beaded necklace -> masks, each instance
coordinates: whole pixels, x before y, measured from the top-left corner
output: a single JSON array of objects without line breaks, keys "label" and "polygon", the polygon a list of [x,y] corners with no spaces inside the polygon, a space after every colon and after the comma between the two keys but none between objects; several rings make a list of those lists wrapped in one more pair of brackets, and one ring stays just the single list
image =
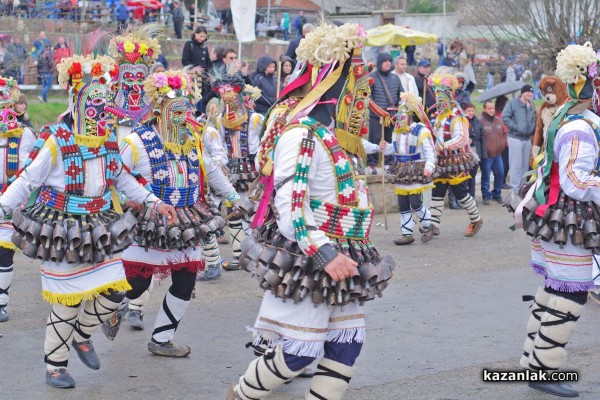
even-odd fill
[{"label": "beaded necklace", "polygon": [[[195,146],[182,145],[180,153],[171,151],[166,147],[153,127],[146,124],[136,127],[134,131],[140,139],[149,157],[152,179],[150,186],[154,194],[162,200],[176,207],[188,206],[194,204],[204,196],[203,170],[201,171],[199,158]],[[187,182],[178,181],[176,171],[170,171],[171,163],[176,163],[179,170],[179,162],[187,162]],[[181,168],[178,172],[185,175],[185,171]]]},{"label": "beaded necklace", "polygon": [[351,165],[345,153],[339,145],[336,138],[330,131],[317,121],[309,117],[299,119],[299,124],[291,125],[290,128],[301,126],[308,129],[308,136],[302,140],[293,181],[292,198],[291,205],[292,221],[299,247],[309,256],[314,255],[319,248],[310,241],[304,213],[304,205],[308,184],[308,174],[315,147],[315,136],[322,142],[328,151],[334,167],[337,183],[337,189],[338,205],[355,204],[357,198]]},{"label": "beaded necklace", "polygon": [[20,136],[18,137],[12,137],[8,138],[7,143],[6,163],[5,168],[7,178],[11,178],[18,171],[19,163],[19,158]]}]

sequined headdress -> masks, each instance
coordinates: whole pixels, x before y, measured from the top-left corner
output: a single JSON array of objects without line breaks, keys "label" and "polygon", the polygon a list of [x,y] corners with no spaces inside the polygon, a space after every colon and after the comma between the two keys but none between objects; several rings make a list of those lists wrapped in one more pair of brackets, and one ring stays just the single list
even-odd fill
[{"label": "sequined headdress", "polygon": [[0,76],[0,109],[12,106],[17,100],[20,94],[19,87],[18,89],[17,81],[12,78],[7,78]]},{"label": "sequined headdress", "polygon": [[403,92],[400,97],[400,100],[398,108],[398,112],[394,129],[394,133],[399,133],[409,131],[409,121],[408,119],[409,115],[413,114],[417,117],[419,121],[426,125],[429,130],[433,131],[430,121],[426,114],[425,110],[419,97],[411,92]]},{"label": "sequined headdress", "polygon": [[433,74],[428,80],[428,84],[432,87],[435,92],[439,91],[448,93],[454,95],[454,93],[460,86],[456,76],[448,73]]},{"label": "sequined headdress", "polygon": [[371,79],[368,75],[369,71],[366,67],[362,58],[362,43],[367,34],[360,24],[345,24],[338,27],[322,24],[301,41],[296,52],[299,64],[290,83],[282,93],[282,98],[301,87],[309,88],[306,95],[288,116],[290,122],[310,113],[318,104],[322,104],[324,93],[343,82],[339,98],[331,100],[335,102],[335,132],[338,141],[343,149],[363,157],[364,153],[360,137],[368,132],[365,123],[369,110],[383,117],[388,117],[386,113],[369,100]]},{"label": "sequined headdress", "polygon": [[229,74],[218,71],[210,75],[210,79],[213,91],[218,94],[224,106],[222,118],[222,123],[225,128],[232,129],[240,126],[248,120],[248,112],[244,100],[244,94],[243,92],[245,85],[244,79],[238,74]]},{"label": "sequined headdress", "polygon": [[164,27],[159,24],[143,24],[135,27],[124,34],[111,39],[108,50],[111,55],[119,65],[119,75],[115,89],[114,107],[121,113],[134,120],[138,120],[145,115],[148,110],[150,100],[144,90],[144,82],[149,74],[152,66],[162,51],[158,40],[164,36]]},{"label": "sequined headdress", "polygon": [[13,78],[5,78],[0,75],[0,137],[17,136],[21,134],[23,130],[17,119],[17,113],[12,109],[20,94],[17,83]]}]

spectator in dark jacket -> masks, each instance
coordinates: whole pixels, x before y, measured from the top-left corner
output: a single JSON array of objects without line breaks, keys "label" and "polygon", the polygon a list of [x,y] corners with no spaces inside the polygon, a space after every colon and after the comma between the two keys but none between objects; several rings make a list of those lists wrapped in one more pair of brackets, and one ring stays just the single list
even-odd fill
[{"label": "spectator in dark jacket", "polygon": [[[388,53],[378,53],[377,60],[376,70],[370,73],[373,83],[371,90],[371,100],[381,108],[388,111],[391,115],[395,115],[398,106],[400,95],[403,90],[400,79],[396,74],[392,73],[392,56]],[[382,139],[382,126],[380,121],[380,117],[371,112],[369,122],[369,142],[379,145],[382,140],[391,143],[392,139],[393,125],[384,129],[384,136]],[[371,173],[376,174],[377,172],[375,168],[378,163],[379,157],[379,153],[367,155],[367,163],[371,168]],[[385,160],[386,170],[394,161],[394,156],[385,156]]]},{"label": "spectator in dark jacket", "polygon": [[11,52],[15,58],[18,64],[18,70],[17,72],[18,76],[17,80],[19,85],[23,83],[23,65],[26,59],[28,54],[20,40],[19,36],[14,36],[11,43],[7,47],[7,52]]},{"label": "spectator in dark jacket", "polygon": [[302,36],[295,39],[291,41],[287,50],[285,56],[290,57],[295,63],[296,61],[296,50],[299,45],[300,42],[306,35],[314,30],[314,25],[310,23],[307,23],[303,25],[302,30]]},{"label": "spectator in dark jacket", "polygon": [[425,106],[427,110],[428,114],[430,114],[430,109],[435,103],[435,96],[431,87],[427,83],[427,79],[431,72],[431,65],[429,60],[425,59],[419,61],[417,68],[417,75],[414,76],[417,87],[419,92],[419,95],[422,99],[425,95]]},{"label": "spectator in dark jacket", "polygon": [[14,109],[17,114],[17,120],[32,129],[33,129],[29,115],[27,111],[27,96],[23,93],[21,93],[18,98],[14,105]]},{"label": "spectator in dark jacket", "polygon": [[51,89],[53,80],[54,65],[53,58],[53,53],[50,44],[46,43],[43,48],[42,52],[39,58],[37,66],[38,70],[38,73],[41,78],[42,86],[41,96],[37,96],[42,102],[47,103],[47,92]]},{"label": "spectator in dark jacket", "polygon": [[209,55],[209,51],[206,42],[208,38],[208,34],[206,28],[202,26],[197,28],[192,36],[191,40],[187,41],[184,46],[182,56],[182,64],[184,67],[191,66],[195,68],[199,67],[207,71],[212,67],[212,62]]},{"label": "spectator in dark jacket", "polygon": [[178,0],[175,0],[174,2],[173,17],[173,21],[175,33],[177,39],[182,39],[182,33],[184,22],[184,17],[183,10]]},{"label": "spectator in dark jacket", "polygon": [[463,110],[465,109],[466,105],[470,104],[471,102],[470,96],[471,94],[469,91],[465,90],[465,76],[461,73],[457,73],[456,77],[459,84],[459,88],[455,92],[455,98],[456,102],[460,105]]},{"label": "spectator in dark jacket", "polygon": [[289,57],[285,56],[281,56],[280,60],[281,62],[281,79],[282,85],[283,87],[287,86],[290,77],[295,67],[295,61]]},{"label": "spectator in dark jacket", "polygon": [[[464,112],[469,122],[469,136],[471,140],[471,144],[470,144],[472,152],[476,152],[481,160],[487,159],[487,154],[486,137],[484,133],[482,124],[475,115],[475,108],[470,102],[464,106]],[[475,177],[479,169],[479,163],[471,169],[471,177],[468,181],[469,192],[474,199],[475,197],[475,184],[476,182]]]},{"label": "spectator in dark jacket", "polygon": [[275,76],[276,68],[275,60],[269,56],[263,56],[258,59],[257,66],[257,73],[253,81],[254,86],[255,86],[261,90],[261,96],[255,103],[255,111],[264,115],[269,108],[275,103],[277,92],[277,81]]}]

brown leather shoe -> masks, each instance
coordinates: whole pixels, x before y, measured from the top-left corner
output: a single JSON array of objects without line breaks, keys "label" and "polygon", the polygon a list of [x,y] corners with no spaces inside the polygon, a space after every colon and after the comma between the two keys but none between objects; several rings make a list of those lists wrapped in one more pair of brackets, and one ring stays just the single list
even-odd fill
[{"label": "brown leather shoe", "polygon": [[483,224],[483,220],[481,218],[480,220],[474,223],[470,223],[466,229],[465,233],[464,234],[465,237],[471,237],[477,234],[478,232],[481,228]]},{"label": "brown leather shoe", "polygon": [[403,236],[399,239],[395,239],[393,242],[397,245],[407,245],[413,243],[415,240],[413,236],[411,235],[401,235]]},{"label": "brown leather shoe", "polygon": [[422,233],[421,240],[422,243],[426,243],[432,239],[434,235],[433,227],[431,224],[428,228],[424,229],[422,229]]}]

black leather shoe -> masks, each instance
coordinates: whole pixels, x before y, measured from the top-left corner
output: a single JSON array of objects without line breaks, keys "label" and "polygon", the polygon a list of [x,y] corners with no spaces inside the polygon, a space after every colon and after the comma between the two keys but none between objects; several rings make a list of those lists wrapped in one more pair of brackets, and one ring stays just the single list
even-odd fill
[{"label": "black leather shoe", "polygon": [[98,370],[101,366],[99,357],[95,351],[91,340],[87,340],[82,342],[76,342],[73,338],[72,346],[76,351],[79,357],[83,364],[92,369]]},{"label": "black leather shoe", "polygon": [[75,382],[65,367],[62,368],[57,368],[51,371],[46,370],[46,380],[49,385],[55,388],[59,388],[63,389],[70,388],[75,388]]},{"label": "black leather shoe", "polygon": [[566,397],[570,398],[579,397],[578,392],[569,383],[563,382],[557,382],[531,381],[527,383],[530,388],[561,397]]}]

